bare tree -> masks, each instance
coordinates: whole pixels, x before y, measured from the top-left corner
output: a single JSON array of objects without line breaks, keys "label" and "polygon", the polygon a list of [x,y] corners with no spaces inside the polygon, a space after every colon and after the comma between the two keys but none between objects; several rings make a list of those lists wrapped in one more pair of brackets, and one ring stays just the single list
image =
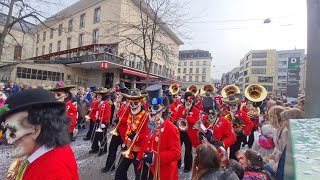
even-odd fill
[{"label": "bare tree", "polygon": [[[182,45],[182,42],[172,30],[173,28],[176,33],[180,33],[179,30],[186,22],[186,16],[183,12],[184,3],[178,0],[132,0],[134,7],[130,7],[130,11],[136,11],[128,16],[139,16],[137,17],[130,17],[129,19],[121,18],[120,22],[115,22],[114,26],[111,25],[111,29],[118,29],[115,34],[108,34],[106,36],[118,38],[119,45],[128,49],[134,47],[142,57],[144,68],[147,74],[147,86],[150,82],[150,74],[152,69],[153,63],[156,59],[161,60],[166,67],[173,67],[177,65],[173,60],[174,58],[178,58],[178,54],[179,50],[177,46]],[[131,6],[128,2],[127,6]],[[113,31],[106,31],[109,33]],[[167,39],[173,39],[170,41]]]},{"label": "bare tree", "polygon": [[5,19],[0,19],[2,24],[4,25],[3,29],[0,32],[0,62],[3,53],[3,49],[5,44],[5,40],[7,36],[11,36],[19,45],[19,43],[11,33],[10,33],[12,29],[15,25],[18,25],[24,34],[31,31],[32,26],[31,28],[28,22],[26,21],[32,21],[38,23],[43,23],[42,20],[45,19],[45,15],[46,13],[39,10],[39,6],[42,4],[57,4],[57,2],[52,2],[44,0],[0,0],[1,13],[2,12],[6,12],[5,15],[6,13]]}]

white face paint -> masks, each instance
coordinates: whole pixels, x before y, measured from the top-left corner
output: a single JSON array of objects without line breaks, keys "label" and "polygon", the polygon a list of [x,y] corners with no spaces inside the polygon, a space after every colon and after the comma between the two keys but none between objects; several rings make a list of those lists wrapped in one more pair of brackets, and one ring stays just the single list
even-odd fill
[{"label": "white face paint", "polygon": [[59,92],[54,92],[56,100],[60,102],[64,102],[68,95],[63,91]]},{"label": "white face paint", "polygon": [[234,115],[236,113],[238,109],[238,105],[237,104],[235,105],[229,105],[230,109],[230,110]]},{"label": "white face paint", "polygon": [[252,109],[253,108],[253,104],[249,101],[247,103],[247,107],[248,109]]},{"label": "white face paint", "polygon": [[185,101],[185,108],[187,109],[191,109],[192,103],[193,105],[193,100],[192,99],[190,100]]},{"label": "white face paint", "polygon": [[132,114],[134,115],[138,114],[141,110],[142,103],[140,102],[130,102],[130,109]]},{"label": "white face paint", "polygon": [[25,156],[31,155],[31,154],[34,149],[36,144],[35,140],[38,135],[36,135],[36,129],[34,125],[29,124],[27,120],[28,114],[25,110],[24,112],[20,112],[12,115],[5,119],[5,126],[7,129],[6,133],[6,137],[8,144],[14,145],[12,153],[11,157],[15,158],[19,158]]}]

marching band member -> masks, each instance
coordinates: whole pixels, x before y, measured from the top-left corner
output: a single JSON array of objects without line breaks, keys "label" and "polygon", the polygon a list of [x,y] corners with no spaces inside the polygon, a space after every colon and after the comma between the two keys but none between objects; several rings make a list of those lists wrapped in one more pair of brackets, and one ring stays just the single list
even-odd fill
[{"label": "marching band member", "polygon": [[128,179],[127,172],[131,164],[133,163],[136,176],[136,179],[140,179],[140,175],[138,172],[138,167],[140,162],[136,159],[146,132],[147,127],[149,120],[148,114],[146,112],[144,104],[145,99],[147,95],[141,93],[139,89],[134,89],[130,94],[131,95],[123,94],[128,100],[130,104],[130,113],[128,119],[124,120],[127,126],[126,132],[124,136],[124,144],[126,147],[126,151],[122,152],[121,158],[123,158],[120,163],[118,168],[116,170],[115,179],[124,180]]},{"label": "marching band member", "polygon": [[91,110],[89,114],[90,122],[89,129],[87,133],[85,138],[84,139],[85,141],[92,140],[92,136],[93,134],[95,129],[94,128],[95,122],[96,124],[97,115],[99,107],[99,106],[101,99],[102,96],[99,94],[95,94],[93,93],[96,98],[94,98],[93,102],[91,104],[91,108],[90,108]]},{"label": "marching band member", "polygon": [[140,159],[141,163],[140,165],[141,169],[140,171],[142,175],[141,179],[148,180],[156,179],[173,180],[178,180],[178,171],[177,162],[181,156],[181,149],[179,136],[179,132],[177,128],[171,121],[167,119],[169,115],[168,107],[169,103],[169,99],[167,97],[163,98],[161,85],[152,85],[147,88],[148,93],[149,115],[150,120],[148,126],[145,137],[138,155],[138,159]]},{"label": "marching band member", "polygon": [[125,135],[127,128],[127,120],[130,113],[130,109],[126,97],[123,96],[123,94],[127,94],[129,93],[128,89],[124,86],[124,84],[120,83],[119,90],[120,92],[117,93],[117,99],[115,107],[116,107],[115,111],[117,111],[116,118],[113,125],[115,128],[113,134],[111,131],[112,137],[109,147],[109,151],[107,159],[105,165],[105,167],[101,169],[101,172],[105,173],[115,169],[115,165],[114,163],[116,159],[117,151],[118,147],[123,143],[125,139]]},{"label": "marching band member", "polygon": [[71,93],[76,87],[75,85],[71,85],[65,86],[63,82],[58,82],[55,88],[50,89],[55,95],[56,100],[61,102],[65,102],[67,111],[67,115],[71,118],[70,129],[69,128],[70,135],[70,139],[73,141],[75,141],[74,136],[74,132],[77,121],[77,115],[78,111],[76,106],[77,105],[73,104],[71,97],[72,99],[72,93]]},{"label": "marching band member", "polygon": [[16,159],[9,169],[6,179],[23,180],[58,179],[68,179],[77,180],[79,179],[77,163],[73,152],[70,146],[69,129],[70,120],[66,113],[66,106],[64,102],[58,102],[52,92],[40,88],[36,89],[29,89],[18,92],[10,96],[6,101],[6,105],[0,108],[0,123],[5,122],[6,134],[7,143],[12,145],[12,151],[11,156]]},{"label": "marching band member", "polygon": [[247,136],[249,135],[252,130],[253,126],[252,122],[246,113],[240,109],[241,99],[242,101],[242,95],[238,93],[234,94],[232,94],[225,98],[223,98],[223,102],[229,106],[229,111],[232,118],[233,125],[233,129],[236,134],[237,138],[237,140],[230,148],[230,154],[229,158],[237,160],[235,154],[239,149],[240,151],[241,143],[246,141]]},{"label": "marching band member", "polygon": [[[184,95],[185,100],[184,104],[185,105],[180,107],[176,117],[177,123],[178,123],[179,119],[184,119],[188,122],[188,127],[187,131],[180,129],[180,138],[181,146],[184,142],[185,146],[184,167],[184,172],[187,173],[191,171],[193,158],[192,153],[192,147],[196,148],[200,143],[198,137],[198,131],[192,128],[194,125],[199,119],[199,110],[195,107],[194,106],[195,101],[192,92],[185,92],[185,97]],[[179,168],[181,164],[181,160],[179,160]]]}]

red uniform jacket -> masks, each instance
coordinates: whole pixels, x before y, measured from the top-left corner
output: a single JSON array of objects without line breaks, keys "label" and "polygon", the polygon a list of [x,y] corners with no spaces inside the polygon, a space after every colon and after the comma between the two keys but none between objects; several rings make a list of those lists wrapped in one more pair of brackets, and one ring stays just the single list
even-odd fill
[{"label": "red uniform jacket", "polygon": [[196,106],[196,107],[198,110],[203,112],[204,111],[202,103],[202,101],[199,101]]},{"label": "red uniform jacket", "polygon": [[89,116],[90,116],[91,121],[96,122],[96,117],[99,107],[99,103],[100,103],[99,99],[96,99],[92,102],[91,107],[91,111]]},{"label": "red uniform jacket", "polygon": [[119,119],[119,123],[120,123],[118,127],[120,137],[121,137],[123,142],[125,142],[125,138],[127,127],[127,120],[130,113],[130,107],[128,103],[128,102],[125,104],[121,104],[118,112],[117,116]]},{"label": "red uniform jacket", "polygon": [[[232,145],[236,142],[236,136],[234,133],[233,128],[231,122],[226,119],[222,117],[219,117],[217,121],[213,127],[209,128],[213,133],[214,136],[216,140],[222,141],[226,150]],[[207,120],[207,116],[205,115],[204,114],[203,120],[205,121]],[[206,122],[205,125],[208,129],[209,126],[209,123]]]},{"label": "red uniform jacket", "polygon": [[171,106],[169,106],[171,114],[170,115],[170,121],[172,121],[172,123],[174,119],[175,119],[177,111],[176,110],[176,106],[173,104],[175,103],[171,104],[169,105]]},{"label": "red uniform jacket", "polygon": [[176,98],[174,101],[174,104],[176,108],[180,103],[180,100]]},{"label": "red uniform jacket", "polygon": [[71,101],[71,100],[67,102],[66,101],[67,115],[71,118],[71,122],[69,131],[72,132],[74,131],[77,121],[77,112],[78,114],[77,108]]},{"label": "red uniform jacket", "polygon": [[[188,123],[188,128],[187,133],[192,143],[192,145],[195,149],[200,143],[198,136],[198,130],[194,129],[193,128],[194,125],[200,118],[199,110],[193,106],[190,111],[189,113],[190,114],[186,116],[186,119]],[[183,118],[184,114],[185,107],[183,106],[181,107],[180,107],[177,114],[176,119],[177,120],[181,118]]]},{"label": "red uniform jacket", "polygon": [[168,120],[165,120],[160,129],[161,133],[161,137],[159,137],[159,129],[155,130],[151,136],[150,134],[150,130],[151,129],[147,128],[146,135],[142,144],[141,148],[137,157],[139,160],[143,158],[144,152],[154,152],[154,162],[151,166],[151,170],[153,175],[155,174],[155,170],[158,159],[159,153],[157,153],[158,149],[159,141],[160,143],[160,179],[167,180],[178,180],[178,172],[177,161],[181,158],[181,153],[180,138],[179,131],[176,126],[172,125],[174,124]]},{"label": "red uniform jacket", "polygon": [[248,113],[249,110],[246,105],[243,105],[241,109],[243,111],[246,113]]},{"label": "red uniform jacket", "polygon": [[61,147],[57,147],[41,156],[33,162],[29,164],[23,176],[23,180],[58,180],[56,179],[63,180],[77,180],[79,179],[77,163],[71,147],[68,145]]},{"label": "red uniform jacket", "polygon": [[249,135],[252,130],[254,126],[253,122],[250,119],[247,115],[247,113],[243,111],[239,110],[238,110],[235,115],[236,116],[238,116],[242,121],[243,119],[243,123],[246,125],[243,129],[243,133],[247,136]]},{"label": "red uniform jacket", "polygon": [[111,107],[108,101],[106,100],[107,101],[103,101],[102,104],[99,105],[98,115],[98,119],[103,123],[108,123],[110,122],[111,114]]}]

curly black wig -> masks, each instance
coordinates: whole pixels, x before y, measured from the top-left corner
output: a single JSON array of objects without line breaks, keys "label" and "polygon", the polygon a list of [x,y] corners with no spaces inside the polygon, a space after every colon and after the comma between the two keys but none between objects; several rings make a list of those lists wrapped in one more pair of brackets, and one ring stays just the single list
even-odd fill
[{"label": "curly black wig", "polygon": [[60,147],[70,143],[69,127],[71,120],[66,114],[66,109],[65,105],[54,106],[44,105],[39,106],[32,106],[27,109],[28,115],[27,119],[30,124],[35,125],[41,125],[41,131],[39,135],[35,141],[40,145],[44,145],[49,148],[54,147]]}]

